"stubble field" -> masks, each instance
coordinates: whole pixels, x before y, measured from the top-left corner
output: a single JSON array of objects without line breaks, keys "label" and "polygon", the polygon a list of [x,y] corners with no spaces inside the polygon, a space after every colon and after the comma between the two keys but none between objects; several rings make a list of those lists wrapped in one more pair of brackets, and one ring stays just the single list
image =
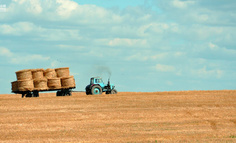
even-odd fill
[{"label": "stubble field", "polygon": [[23,98],[18,94],[0,95],[0,142],[93,142],[123,142],[127,143],[144,142],[148,142],[152,143],[159,142],[236,142],[236,90],[223,90],[219,91],[199,91],[165,92],[141,93],[125,92],[114,95],[98,95],[88,96],[83,93],[73,91],[72,96],[62,97],[56,97],[55,93],[40,93],[40,97],[36,98]]}]

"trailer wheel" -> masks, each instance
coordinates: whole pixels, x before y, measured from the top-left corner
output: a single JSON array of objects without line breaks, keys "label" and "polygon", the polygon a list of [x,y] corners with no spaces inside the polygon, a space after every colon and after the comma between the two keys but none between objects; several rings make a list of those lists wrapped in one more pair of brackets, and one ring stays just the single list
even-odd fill
[{"label": "trailer wheel", "polygon": [[25,97],[32,97],[33,96],[31,92],[28,92]]},{"label": "trailer wheel", "polygon": [[33,91],[33,97],[39,97],[39,91]]},{"label": "trailer wheel", "polygon": [[57,91],[56,96],[62,96],[62,92],[61,91]]},{"label": "trailer wheel", "polygon": [[71,96],[72,95],[70,90],[69,92],[68,90],[68,96]]},{"label": "trailer wheel", "polygon": [[23,97],[27,94],[26,93],[22,93],[22,98],[25,98]]},{"label": "trailer wheel", "polygon": [[101,87],[96,85],[97,86],[93,86],[91,90],[92,95],[102,94],[102,88]]},{"label": "trailer wheel", "polygon": [[72,92],[71,89],[65,89],[64,91],[63,89],[64,95],[65,96],[71,96],[72,95],[71,92]]}]

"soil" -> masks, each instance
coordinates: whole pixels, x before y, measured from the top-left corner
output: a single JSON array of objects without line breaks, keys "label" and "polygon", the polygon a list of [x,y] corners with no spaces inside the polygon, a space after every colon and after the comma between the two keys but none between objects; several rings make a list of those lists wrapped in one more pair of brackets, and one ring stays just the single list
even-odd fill
[{"label": "soil", "polygon": [[0,142],[69,142],[115,142],[134,143],[145,142],[149,143],[164,142],[236,142],[236,90],[223,90],[219,91],[196,91],[162,92],[145,93],[121,92],[116,95],[86,95],[82,92],[73,92],[72,96],[60,97],[56,97],[56,92],[44,93],[40,93],[39,97],[31,98],[23,98],[18,94],[5,94],[0,95]]}]

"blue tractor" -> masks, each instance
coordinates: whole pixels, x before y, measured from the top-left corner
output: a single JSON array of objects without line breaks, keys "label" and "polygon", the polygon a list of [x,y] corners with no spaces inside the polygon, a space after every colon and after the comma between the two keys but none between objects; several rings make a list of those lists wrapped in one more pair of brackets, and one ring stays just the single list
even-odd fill
[{"label": "blue tractor", "polygon": [[92,77],[90,80],[90,84],[86,86],[85,91],[86,89],[86,94],[89,95],[103,94],[101,93],[104,92],[107,94],[117,94],[117,90],[113,88],[115,88],[116,87],[112,84],[110,84],[110,80],[108,80],[108,84],[106,86],[104,83],[101,77]]}]

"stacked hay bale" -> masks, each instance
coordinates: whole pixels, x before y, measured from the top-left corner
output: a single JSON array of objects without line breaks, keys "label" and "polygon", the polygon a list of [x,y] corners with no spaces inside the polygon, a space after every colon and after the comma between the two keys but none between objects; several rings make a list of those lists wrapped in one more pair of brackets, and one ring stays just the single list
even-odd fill
[{"label": "stacked hay bale", "polygon": [[48,79],[50,78],[54,78],[57,77],[55,70],[56,69],[47,69],[45,70],[44,71],[44,77]]},{"label": "stacked hay bale", "polygon": [[44,69],[33,69],[32,71],[32,75],[34,83],[34,90],[47,90],[48,88],[47,84],[47,80],[44,76]]},{"label": "stacked hay bale", "polygon": [[13,92],[18,92],[19,91],[18,86],[18,81],[13,81],[12,83],[11,81],[12,88],[11,88]]},{"label": "stacked hay bale", "polygon": [[69,67],[64,67],[62,68],[57,68],[55,69],[57,76],[57,77],[62,78],[62,77],[66,77],[70,76],[69,69]]},{"label": "stacked hay bale", "polygon": [[48,81],[47,86],[48,84],[49,89],[60,89],[61,87],[61,83],[60,78],[49,78]]},{"label": "stacked hay bale", "polygon": [[45,69],[29,69],[21,70],[16,72],[17,81],[15,81],[11,82],[13,92],[26,91],[31,91],[36,90],[40,91],[47,90],[70,88],[74,88],[75,86],[75,82],[74,77],[70,75],[68,66],[63,68],[49,69],[43,70]]},{"label": "stacked hay bale", "polygon": [[57,78],[57,75],[55,69],[46,69],[44,72],[45,79],[46,77],[48,82],[47,83],[49,89],[60,89],[61,87],[61,85],[60,78]]},{"label": "stacked hay bale", "polygon": [[12,82],[12,91],[31,91],[35,88],[34,87],[32,76],[32,73],[30,69],[24,69],[26,70],[21,70],[16,72],[17,81]]},{"label": "stacked hay bale", "polygon": [[60,78],[61,83],[61,87],[64,88],[72,88],[76,86],[75,83],[74,76],[71,76],[69,72],[69,67],[65,67],[61,68],[56,68],[55,70],[57,74],[57,77]]}]

